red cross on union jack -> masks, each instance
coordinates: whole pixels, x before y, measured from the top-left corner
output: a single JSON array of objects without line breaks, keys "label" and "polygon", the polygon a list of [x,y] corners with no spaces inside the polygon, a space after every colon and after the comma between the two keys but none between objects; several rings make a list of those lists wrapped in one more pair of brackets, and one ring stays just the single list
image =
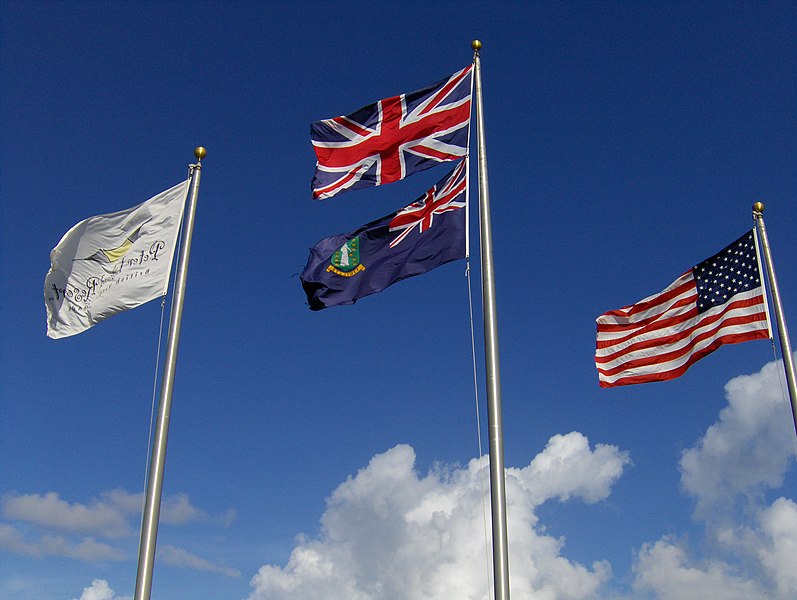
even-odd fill
[{"label": "red cross on union jack", "polygon": [[426,192],[422,198],[398,212],[389,224],[389,231],[402,231],[389,245],[392,249],[404,240],[417,226],[420,234],[433,227],[434,216],[447,212],[461,209],[465,207],[465,193],[467,186],[466,160],[462,160],[442,186],[434,186]]},{"label": "red cross on union jack", "polygon": [[317,199],[327,198],[346,190],[380,185],[400,180],[415,172],[429,168],[441,162],[455,160],[467,154],[471,100],[471,65],[438,83],[418,91],[388,98],[367,106],[349,115],[319,121],[311,124],[311,137],[317,158],[316,172],[313,181],[313,197]]}]

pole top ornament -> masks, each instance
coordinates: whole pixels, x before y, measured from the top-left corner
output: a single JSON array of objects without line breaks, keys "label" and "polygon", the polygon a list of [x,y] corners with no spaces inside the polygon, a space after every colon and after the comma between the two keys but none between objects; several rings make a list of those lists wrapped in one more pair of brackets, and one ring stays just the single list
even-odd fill
[{"label": "pole top ornament", "polygon": [[760,214],[764,212],[764,204],[761,202],[755,202],[752,207],[754,212]]},{"label": "pole top ornament", "polygon": [[201,160],[205,158],[207,154],[207,152],[205,148],[200,146],[194,149],[194,156],[199,160]]},{"label": "pole top ornament", "polygon": [[474,51],[477,52],[482,48],[482,43],[481,41],[477,39],[472,41],[471,46]]}]

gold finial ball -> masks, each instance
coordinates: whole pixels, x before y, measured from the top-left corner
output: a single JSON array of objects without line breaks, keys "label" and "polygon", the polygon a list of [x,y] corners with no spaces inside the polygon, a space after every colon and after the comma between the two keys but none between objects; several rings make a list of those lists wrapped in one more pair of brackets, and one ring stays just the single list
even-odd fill
[{"label": "gold finial ball", "polygon": [[194,152],[194,156],[199,160],[201,160],[205,158],[207,154],[207,152],[205,148],[200,146],[200,147],[195,148]]},{"label": "gold finial ball", "polygon": [[764,204],[761,202],[756,202],[753,204],[753,208],[754,212],[759,213],[763,213],[764,211]]},{"label": "gold finial ball", "polygon": [[482,48],[482,43],[481,41],[477,39],[478,40],[473,40],[471,44],[473,50],[477,52]]}]

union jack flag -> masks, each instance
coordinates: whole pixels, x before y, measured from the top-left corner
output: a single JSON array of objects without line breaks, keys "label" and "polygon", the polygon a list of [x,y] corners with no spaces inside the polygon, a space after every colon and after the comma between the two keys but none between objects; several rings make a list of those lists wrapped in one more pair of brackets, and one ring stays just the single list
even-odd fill
[{"label": "union jack flag", "polygon": [[311,124],[311,138],[317,158],[316,170],[311,186],[314,199],[328,198],[346,190],[375,186],[400,180],[416,172],[432,167],[441,162],[455,160],[466,155],[468,150],[471,98],[472,64],[444,80],[420,90],[384,99],[364,107],[349,115],[318,121]]},{"label": "union jack flag", "polygon": [[389,245],[390,249],[396,246],[403,240],[417,227],[420,234],[432,227],[435,215],[465,208],[465,194],[467,186],[466,160],[462,160],[443,185],[436,185],[427,191],[422,198],[399,211],[389,224],[389,232],[402,231]]}]

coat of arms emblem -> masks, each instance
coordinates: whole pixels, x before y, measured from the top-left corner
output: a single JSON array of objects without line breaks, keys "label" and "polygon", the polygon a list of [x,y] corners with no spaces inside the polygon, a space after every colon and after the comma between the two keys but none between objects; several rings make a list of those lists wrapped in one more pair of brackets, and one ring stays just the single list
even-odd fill
[{"label": "coat of arms emblem", "polygon": [[355,275],[366,268],[360,261],[360,236],[356,236],[349,240],[333,253],[329,265],[326,270],[344,277],[350,277]]}]

